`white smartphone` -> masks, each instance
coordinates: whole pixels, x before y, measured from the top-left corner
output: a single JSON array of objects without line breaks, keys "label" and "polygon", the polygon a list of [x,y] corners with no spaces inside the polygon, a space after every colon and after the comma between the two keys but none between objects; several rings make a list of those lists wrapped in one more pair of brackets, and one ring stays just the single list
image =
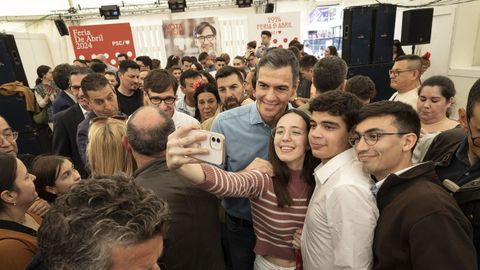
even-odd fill
[{"label": "white smartphone", "polygon": [[208,135],[206,139],[202,141],[188,146],[189,147],[201,148],[205,148],[209,149],[209,154],[194,155],[190,156],[192,157],[215,165],[219,165],[224,163],[225,157],[225,138],[223,134],[202,130],[192,130],[188,135],[204,134]]}]

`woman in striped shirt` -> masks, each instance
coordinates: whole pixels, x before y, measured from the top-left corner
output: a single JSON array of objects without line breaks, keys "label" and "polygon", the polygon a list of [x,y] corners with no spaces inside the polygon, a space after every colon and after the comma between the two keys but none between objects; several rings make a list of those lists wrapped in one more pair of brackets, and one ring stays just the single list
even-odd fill
[{"label": "woman in striped shirt", "polygon": [[255,262],[255,269],[295,269],[295,252],[292,246],[293,235],[295,231],[302,228],[309,200],[314,190],[315,182],[312,173],[319,161],[312,156],[307,137],[310,126],[308,117],[305,113],[295,110],[289,110],[281,116],[276,126],[272,131],[272,138],[269,151],[270,161],[273,167],[273,177],[266,173],[256,170],[231,173],[224,171],[214,166],[203,163],[187,156],[199,153],[205,153],[205,149],[191,148],[184,148],[183,145],[190,145],[205,138],[187,135],[194,126],[184,127],[170,135],[166,154],[168,167],[172,170],[196,184],[200,188],[222,197],[241,197],[250,198],[251,202],[253,224],[257,240],[254,250],[257,256]]}]

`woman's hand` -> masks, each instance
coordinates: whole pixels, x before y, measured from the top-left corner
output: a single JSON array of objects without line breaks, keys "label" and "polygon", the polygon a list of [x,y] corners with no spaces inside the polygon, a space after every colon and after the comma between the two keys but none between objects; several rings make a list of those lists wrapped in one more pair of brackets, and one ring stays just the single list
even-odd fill
[{"label": "woman's hand", "polygon": [[37,199],[37,200],[33,202],[33,203],[29,208],[27,211],[27,212],[32,213],[41,217],[42,217],[47,213],[50,208],[50,204],[46,201],[42,199],[38,198]]},{"label": "woman's hand", "polygon": [[208,154],[208,149],[204,148],[193,147],[189,147],[189,146],[207,139],[207,136],[204,134],[189,134],[191,131],[199,129],[199,125],[191,124],[178,128],[176,131],[169,135],[167,144],[166,155],[166,159],[167,165],[170,170],[175,170],[179,169],[182,165],[189,164],[200,163],[203,161],[190,157],[191,155],[202,154]]},{"label": "woman's hand", "polygon": [[297,249],[301,249],[301,241],[302,229],[297,229],[294,234],[293,237],[292,243],[294,248]]}]

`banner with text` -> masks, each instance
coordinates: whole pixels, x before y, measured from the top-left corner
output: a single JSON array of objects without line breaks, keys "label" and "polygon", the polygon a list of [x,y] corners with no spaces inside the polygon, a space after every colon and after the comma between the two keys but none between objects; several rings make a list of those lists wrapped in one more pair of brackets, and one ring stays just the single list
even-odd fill
[{"label": "banner with text", "polygon": [[221,39],[220,35],[220,31],[217,31],[217,25],[214,17],[209,17],[205,18],[185,19],[163,21],[163,30],[165,42],[166,55],[175,55],[180,57],[183,55],[197,55],[202,52],[212,53],[215,52],[220,52]]},{"label": "banner with text", "polygon": [[117,66],[118,65],[116,57],[119,53],[126,53],[130,59],[135,59],[135,51],[131,29],[129,23],[120,23],[118,24],[88,25],[78,26],[70,26],[69,29],[75,55],[79,59],[86,59],[90,60],[95,58],[100,54],[104,54],[107,60],[107,63],[113,66]]},{"label": "banner with text", "polygon": [[257,40],[257,48],[261,43],[261,31],[267,30],[272,33],[271,46],[283,48],[288,48],[288,43],[294,39],[300,40],[300,12],[291,12],[289,13],[283,13],[261,14],[248,16],[248,40],[250,41]]}]

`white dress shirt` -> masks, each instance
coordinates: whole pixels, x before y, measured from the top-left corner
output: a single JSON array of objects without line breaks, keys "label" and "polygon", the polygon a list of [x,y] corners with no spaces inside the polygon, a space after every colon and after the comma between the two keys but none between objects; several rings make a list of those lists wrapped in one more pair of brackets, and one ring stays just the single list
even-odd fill
[{"label": "white dress shirt", "polygon": [[376,201],[370,189],[373,184],[373,180],[367,174],[362,171],[361,164],[356,158],[353,149],[347,149],[324,164],[320,164],[315,170],[314,174],[316,181],[316,186],[308,208],[303,229],[301,245],[304,269],[309,270],[324,269],[328,270],[341,269],[371,269],[373,265],[373,255],[372,248],[374,231],[379,213],[376,205]]}]

